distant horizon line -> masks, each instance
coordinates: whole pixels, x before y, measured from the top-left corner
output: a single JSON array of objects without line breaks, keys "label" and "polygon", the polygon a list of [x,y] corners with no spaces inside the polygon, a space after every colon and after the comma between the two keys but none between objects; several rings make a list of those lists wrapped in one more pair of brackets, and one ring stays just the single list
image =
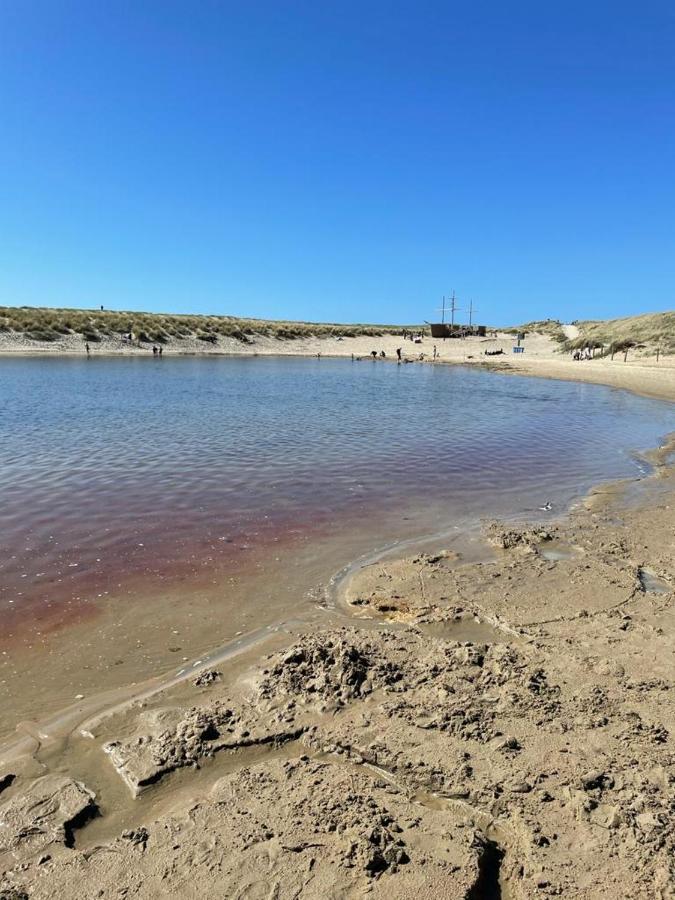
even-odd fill
[{"label": "distant horizon line", "polygon": [[[0,309],[44,310],[79,313],[89,312],[98,314],[105,313],[117,315],[136,315],[166,317],[184,317],[238,320],[250,322],[289,324],[317,325],[385,327],[418,327],[432,324],[430,320],[423,320],[415,322],[370,322],[315,320],[283,318],[266,318],[258,316],[223,313],[177,312],[153,311],[138,309],[119,309],[102,306],[89,307],[51,306],[36,306],[28,304],[20,304],[2,303]],[[571,321],[597,322],[620,321],[644,316],[665,315],[675,312],[675,310],[658,310],[638,313],[610,318],[583,319],[577,318]],[[531,319],[526,322],[517,322],[518,325],[553,323],[572,324],[563,319],[549,316],[541,319]],[[503,323],[486,325],[491,328],[508,328],[515,327],[513,323]],[[458,326],[468,323],[456,322]]]}]

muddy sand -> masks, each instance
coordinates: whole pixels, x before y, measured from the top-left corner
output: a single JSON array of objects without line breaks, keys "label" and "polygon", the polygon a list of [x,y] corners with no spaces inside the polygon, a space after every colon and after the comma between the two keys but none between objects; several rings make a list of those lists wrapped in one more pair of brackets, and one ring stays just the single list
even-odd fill
[{"label": "muddy sand", "polygon": [[403,559],[385,556],[350,573],[338,589],[345,625],[296,627],[262,644],[252,640],[240,653],[128,701],[35,725],[0,752],[0,898],[98,897],[373,898],[633,898],[675,898],[675,614],[675,473],[663,448],[648,478],[597,489],[565,521],[516,527],[488,522],[484,529],[485,552],[478,562],[444,549]]}]

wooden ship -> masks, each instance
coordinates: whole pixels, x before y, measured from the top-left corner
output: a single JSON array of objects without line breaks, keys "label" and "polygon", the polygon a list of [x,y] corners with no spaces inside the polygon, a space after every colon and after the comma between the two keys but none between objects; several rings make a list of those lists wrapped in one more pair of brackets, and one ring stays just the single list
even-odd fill
[{"label": "wooden ship", "polygon": [[477,325],[473,323],[473,301],[470,301],[469,310],[469,320],[468,324],[463,324],[455,323],[455,313],[460,309],[456,304],[456,298],[453,290],[450,300],[448,311],[450,314],[450,322],[446,322],[446,297],[443,295],[442,307],[438,310],[442,312],[441,322],[429,323],[432,338],[460,338],[472,335],[485,337],[487,329],[486,325]]}]

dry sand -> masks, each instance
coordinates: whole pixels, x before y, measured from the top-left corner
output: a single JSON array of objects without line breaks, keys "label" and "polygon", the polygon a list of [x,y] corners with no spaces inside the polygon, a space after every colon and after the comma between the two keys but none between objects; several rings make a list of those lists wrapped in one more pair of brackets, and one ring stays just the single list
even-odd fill
[{"label": "dry sand", "polygon": [[[600,488],[564,521],[526,526],[485,525],[485,553],[477,560],[446,551],[379,559],[353,572],[339,587],[339,606],[330,626],[307,625],[246,642],[240,652],[164,687],[157,682],[105,704],[77,707],[69,716],[23,729],[20,739],[0,750],[0,899],[57,897],[294,898],[436,898],[526,900],[533,897],[675,898],[675,705],[672,700],[675,675],[675,471],[665,448],[654,455],[654,473],[645,479]],[[583,377],[590,372],[621,372],[622,385],[656,394],[652,363],[556,363]],[[517,370],[554,375],[544,344],[537,357],[533,340]]]}]

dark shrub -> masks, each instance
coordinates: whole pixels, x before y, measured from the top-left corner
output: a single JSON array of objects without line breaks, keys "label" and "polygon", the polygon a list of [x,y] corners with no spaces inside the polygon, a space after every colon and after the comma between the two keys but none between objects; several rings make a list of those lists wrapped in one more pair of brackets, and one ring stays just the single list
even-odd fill
[{"label": "dark shrub", "polygon": [[52,330],[46,330],[35,330],[30,332],[26,332],[27,337],[32,340],[46,342],[51,342],[56,341],[61,337],[58,333]]}]

